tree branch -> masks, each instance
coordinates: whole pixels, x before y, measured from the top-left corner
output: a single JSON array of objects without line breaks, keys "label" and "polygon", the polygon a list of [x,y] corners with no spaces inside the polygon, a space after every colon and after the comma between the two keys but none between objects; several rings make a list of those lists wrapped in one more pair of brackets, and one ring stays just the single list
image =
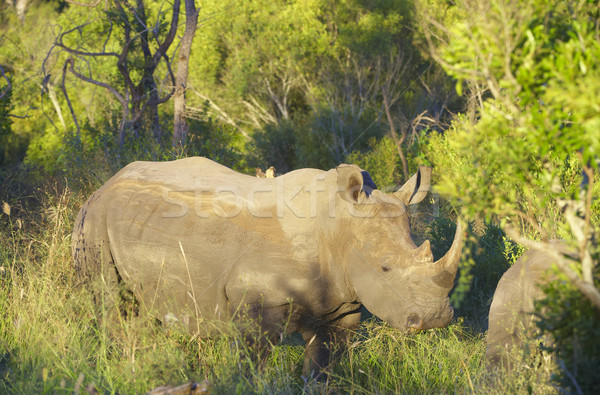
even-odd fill
[{"label": "tree branch", "polygon": [[235,127],[246,139],[251,139],[247,132],[242,129],[229,115],[212,100],[207,96],[203,94],[197,90],[195,88],[191,87],[192,92],[199,96],[203,100],[209,102],[209,106],[214,109],[217,113],[218,118],[231,125]]},{"label": "tree branch", "polygon": [[[117,67],[124,79],[124,81],[130,94],[136,96],[135,85],[131,79],[129,75],[128,67],[126,62],[130,47],[134,39],[131,38],[131,28],[129,23],[124,23],[124,29],[125,43],[122,50],[117,62]],[[116,6],[125,18],[127,14],[121,5],[119,1],[116,1]]]},{"label": "tree branch", "polygon": [[403,166],[403,171],[404,181],[408,180],[409,176],[408,171],[408,166],[406,158],[403,153],[401,145],[406,137],[406,129],[403,129],[401,138],[399,139],[397,135],[394,122],[391,114],[390,105],[388,98],[388,94],[385,86],[382,86],[382,94],[384,105],[384,107],[389,124],[390,128],[390,133],[395,144]]},{"label": "tree branch", "polygon": [[[82,51],[71,48],[67,46],[63,43],[63,37],[75,31],[75,30],[79,31],[86,26],[92,24],[95,20],[93,20],[77,26],[62,33],[58,37],[55,45],[63,49],[69,53],[73,55],[82,56],[88,56],[92,57],[97,56],[113,56],[118,58],[120,54],[113,52],[92,52]],[[111,32],[112,30],[112,23],[111,25]]]},{"label": "tree branch", "polygon": [[157,32],[153,32],[159,46],[157,50],[154,55],[154,63],[158,64],[159,59],[164,55],[166,56],[167,51],[176,36],[178,26],[178,22],[180,11],[180,0],[175,0],[173,3],[173,14],[170,29],[162,44],[160,44],[158,39]]},{"label": "tree branch", "polygon": [[68,95],[65,83],[65,78],[69,61],[69,59],[67,59],[63,67],[62,80],[61,88],[64,95],[69,108],[76,127],[78,138],[80,135],[80,129],[78,121],[75,113],[73,109],[72,104]]},{"label": "tree branch", "polygon": [[104,88],[110,91],[117,99],[123,106],[127,106],[128,102],[117,90],[110,85],[106,83],[87,77],[81,74],[74,70],[74,63],[73,58],[68,58],[65,63],[65,67],[69,66],[68,67],[69,71],[78,78],[84,81]]}]

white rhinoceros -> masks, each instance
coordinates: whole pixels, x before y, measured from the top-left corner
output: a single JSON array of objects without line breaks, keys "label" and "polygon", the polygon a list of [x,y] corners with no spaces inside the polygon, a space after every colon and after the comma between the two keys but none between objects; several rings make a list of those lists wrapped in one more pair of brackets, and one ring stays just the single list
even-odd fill
[{"label": "white rhinoceros", "polygon": [[368,173],[353,165],[341,165],[332,170],[300,169],[275,178],[258,178],[241,174],[205,158],[194,157],[170,162],[136,162],[126,166],[90,197],[79,212],[73,232],[73,252],[76,269],[89,279],[102,276],[107,287],[125,286],[141,305],[161,318],[170,317],[204,337],[220,332],[219,322],[253,319],[269,334],[276,337],[283,333],[300,332],[307,343],[304,375],[316,375],[329,362],[329,341],[344,337],[359,324],[361,304],[394,327],[404,330],[420,330],[446,326],[454,315],[447,296],[453,285],[461,250],[462,231],[459,226],[452,246],[443,258],[434,263],[428,240],[418,248],[411,239],[406,206],[423,200],[429,187],[430,169],[423,167],[397,192],[390,195],[377,190]]},{"label": "white rhinoceros", "polygon": [[[508,369],[512,368],[515,355],[513,353],[526,347],[531,347],[529,343],[550,345],[549,338],[543,338],[535,323],[536,315],[534,303],[544,297],[543,286],[556,279],[555,275],[551,270],[554,261],[551,255],[542,250],[529,250],[520,257],[503,275],[499,282],[495,291],[489,313],[486,356],[488,369],[499,368]],[[564,241],[558,240],[552,240],[550,246],[554,249],[564,255],[576,256]]]}]

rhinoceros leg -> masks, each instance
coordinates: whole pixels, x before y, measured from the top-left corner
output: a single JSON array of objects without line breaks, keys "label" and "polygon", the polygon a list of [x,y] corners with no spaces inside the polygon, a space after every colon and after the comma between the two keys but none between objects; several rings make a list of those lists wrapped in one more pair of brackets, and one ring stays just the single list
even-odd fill
[{"label": "rhinoceros leg", "polygon": [[306,344],[305,357],[302,376],[308,380],[323,380],[326,376],[322,373],[328,366],[333,355],[334,350],[338,353],[342,353],[354,333],[354,331],[360,324],[361,313],[359,304],[352,304],[343,305],[335,311],[335,317],[327,316],[328,320],[326,324],[316,325],[300,331]]},{"label": "rhinoceros leg", "polygon": [[323,370],[327,367],[330,357],[330,340],[327,333],[321,333],[321,331],[307,330],[302,332],[302,336],[306,344],[304,364],[303,367],[302,376],[309,381],[315,379],[319,380],[323,378],[321,374]]},{"label": "rhinoceros leg", "polygon": [[98,264],[94,265],[88,264],[85,270],[87,275],[92,275],[88,282],[94,297],[95,302],[98,307],[109,311],[117,308],[120,313],[126,315],[130,313],[137,315],[139,306],[137,301],[133,293],[126,285],[119,274],[111,253],[107,243],[104,243],[100,246],[88,246],[87,249],[96,249],[99,256]]},{"label": "rhinoceros leg", "polygon": [[97,308],[109,311],[118,306],[122,313],[135,310],[137,314],[137,303],[131,291],[126,288],[118,272],[110,250],[108,242],[101,242],[100,244],[88,242],[85,237],[79,237],[74,244],[74,261],[76,269],[80,282],[89,289],[93,297],[94,302]]}]

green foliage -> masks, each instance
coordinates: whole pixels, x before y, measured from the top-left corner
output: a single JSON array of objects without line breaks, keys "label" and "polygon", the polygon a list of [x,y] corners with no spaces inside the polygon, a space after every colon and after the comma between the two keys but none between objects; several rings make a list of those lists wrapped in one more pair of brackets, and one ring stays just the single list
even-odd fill
[{"label": "green foliage", "polygon": [[[301,95],[297,92],[305,65],[312,64],[313,68],[329,46],[326,27],[319,19],[321,14],[320,1],[309,0],[288,2],[278,1],[253,0],[244,2],[230,1],[208,1],[203,4],[201,18],[205,15],[208,19],[207,28],[199,30],[193,45],[194,56],[189,67],[198,70],[198,74],[190,76],[190,82],[205,92],[209,90],[212,100],[225,99],[224,103],[230,112],[248,112],[248,106],[264,106],[266,112],[278,119],[294,116],[294,110],[285,115],[278,109],[271,110],[269,88],[275,96],[287,95],[282,89],[291,89],[292,97],[296,97],[298,101],[285,104],[292,109],[296,106],[303,107]],[[283,82],[288,88],[280,86]]]},{"label": "green foliage", "polygon": [[[41,169],[40,177],[52,176],[66,179],[72,189],[77,190],[91,186],[99,186],[124,166],[134,161],[163,161],[179,159],[188,156],[204,156],[240,171],[246,170],[244,161],[239,149],[244,145],[235,128],[221,123],[208,116],[206,111],[196,114],[196,119],[188,119],[189,129],[188,136],[182,147],[174,149],[171,144],[171,136],[166,134],[158,141],[150,133],[137,136],[132,132],[126,133],[124,141],[120,144],[117,133],[106,123],[95,127],[87,123],[83,125],[79,134],[70,131],[62,132],[53,129],[33,140],[29,146],[25,163],[28,166]],[[118,122],[116,114],[113,122]]]},{"label": "green foliage", "polygon": [[[0,160],[0,165],[15,164],[23,160],[30,140],[48,128],[54,122],[58,122],[48,96],[40,94],[42,81],[45,76],[40,76],[42,63],[50,47],[52,39],[52,27],[57,18],[56,3],[52,2],[29,2],[24,23],[20,22],[12,7],[4,6],[0,7],[0,62],[6,74],[11,80],[12,85],[11,94],[11,114],[20,118],[13,118],[10,133],[3,137],[0,150],[4,152],[3,160]],[[56,75],[49,83],[53,85]]]},{"label": "green foliage", "polygon": [[[299,124],[289,121],[282,121],[277,124],[269,124],[254,134],[254,140],[251,144],[254,149],[250,148],[251,157],[250,161],[256,166],[274,165],[281,174],[299,168],[309,167],[323,169],[330,169],[345,161],[359,164],[367,162],[361,161],[359,150],[368,151],[369,140],[372,148],[376,145],[374,135],[381,135],[380,125],[364,125],[364,132],[359,136],[353,135],[351,128],[339,130],[337,135],[332,134],[323,126],[328,120],[319,117],[333,119],[336,115],[327,110],[323,110],[310,124]],[[340,139],[354,144],[345,150],[339,143]],[[358,149],[353,153],[347,154],[350,148]],[[375,158],[376,153],[368,153],[369,157]]]},{"label": "green foliage", "polygon": [[[529,239],[556,238],[573,239],[578,230],[568,224],[560,209],[560,202],[578,201],[584,206],[583,196],[590,184],[584,185],[581,169],[587,167],[598,181],[598,154],[600,147],[600,109],[597,104],[600,81],[600,45],[598,7],[592,2],[523,2],[510,0],[488,4],[465,1],[449,7],[456,23],[444,30],[446,43],[439,43],[438,55],[447,72],[470,88],[469,94],[480,103],[471,114],[457,117],[446,134],[432,134],[425,145],[424,156],[445,173],[437,186],[467,218],[481,218],[496,221],[503,227],[516,228]],[[598,392],[597,370],[600,341],[597,328],[598,310],[569,281],[546,287],[547,298],[543,304],[541,327],[555,338],[554,352],[562,368],[555,374],[560,385],[571,391]],[[597,200],[600,190],[596,184],[591,196],[596,202],[585,210],[591,225],[587,229],[598,229]],[[581,262],[572,262],[578,273],[582,266]],[[594,254],[593,263],[598,271],[598,255]]]},{"label": "green foliage", "polygon": [[374,138],[369,139],[369,146],[370,150],[364,154],[359,151],[354,151],[345,159],[350,163],[356,164],[369,172],[373,180],[379,189],[385,189],[391,187],[396,189],[399,182],[398,178],[402,173],[402,168],[395,143],[391,138],[387,136],[378,141]]},{"label": "green foliage", "polygon": [[[484,224],[477,221],[469,225],[467,238],[464,243],[463,254],[455,282],[455,286],[450,296],[450,301],[455,310],[455,317],[460,319],[473,330],[483,332],[487,329],[487,315],[497,284],[504,273],[508,268],[520,255],[519,246],[508,240],[501,229],[493,224]],[[418,238],[423,240],[428,239],[432,244],[432,251],[436,260],[442,257],[448,250],[452,244],[456,228],[456,221],[448,214],[435,217],[427,225],[422,234]],[[448,210],[447,205],[442,202],[441,212]]]},{"label": "green foliage", "polygon": [[207,28],[198,32],[191,67],[200,71],[189,79],[196,89],[197,97],[192,97],[191,104],[200,103],[207,98],[218,105],[217,115],[232,120],[256,140],[254,147],[264,155],[254,162],[272,164],[285,171],[305,166],[327,168],[341,163],[351,151],[367,151],[370,137],[380,138],[389,128],[382,123],[382,87],[386,87],[393,102],[394,117],[411,119],[425,108],[436,107],[439,101],[431,99],[422,85],[414,83],[417,78],[429,84],[434,78],[412,43],[412,5],[401,0],[366,2],[359,1],[331,2],[320,0],[275,1],[254,0],[242,2],[206,1],[201,11],[207,16]]},{"label": "green foliage", "polygon": [[[255,133],[254,138],[250,152],[255,152],[251,160],[252,164],[258,167],[267,168],[272,165],[281,173],[285,173],[300,167],[300,160],[297,156],[301,156],[300,150],[303,150],[298,141],[300,134],[295,126],[288,122],[281,122],[276,125],[266,125],[264,129]],[[310,147],[324,147],[318,151],[322,154],[327,144],[310,144]]]},{"label": "green foliage", "polygon": [[[600,364],[600,328],[598,324],[600,320],[600,311],[586,298],[582,297],[581,292],[568,281],[561,276],[561,281],[552,282],[544,287],[545,299],[541,300],[536,307],[542,313],[537,323],[538,327],[551,336],[554,343],[549,347],[554,353],[562,369],[553,376],[554,380],[562,387],[573,393],[581,393],[592,394],[600,392],[600,379],[597,373],[597,369]],[[596,286],[600,286],[600,267],[596,267],[594,277]]]},{"label": "green foliage", "polygon": [[181,153],[176,154],[179,156],[203,156],[211,159],[221,164],[235,169],[239,171],[245,170],[240,162],[242,161],[242,155],[239,148],[243,143],[237,130],[233,127],[222,123],[215,120],[209,116],[205,112],[200,119],[188,120],[189,130],[187,140],[184,144]]},{"label": "green foliage", "polygon": [[[526,226],[531,230],[544,229],[551,235],[565,235],[555,203],[556,198],[572,199],[582,178],[572,177],[581,164],[574,153],[579,153],[584,163],[594,161],[600,146],[600,129],[596,126],[600,120],[600,112],[596,105],[600,71],[596,60],[600,54],[600,41],[588,14],[579,9],[571,10],[565,8],[563,3],[529,3],[523,6],[508,1],[505,5],[495,5],[470,26],[470,35],[443,49],[448,72],[457,78],[487,84],[493,96],[483,102],[475,121],[463,116],[454,122],[450,131],[442,136],[431,136],[425,154],[437,168],[443,168],[445,173],[438,187],[440,192],[452,196],[470,218],[482,212],[489,218],[495,217],[503,223],[510,221]],[[475,59],[492,59],[489,63],[477,64]],[[515,22],[504,24],[510,16],[517,18]],[[476,10],[462,9],[465,15]],[[505,40],[515,46],[507,49]],[[459,34],[451,29],[451,38]],[[476,72],[483,68],[485,73]]]},{"label": "green foliage", "polygon": [[[0,201],[9,201],[12,207],[10,216],[0,212],[0,378],[0,392],[13,393],[62,392],[96,388],[99,392],[142,393],[166,384],[174,385],[207,379],[214,393],[268,393],[356,393],[521,392],[529,388],[536,392],[547,392],[548,367],[538,371],[521,364],[511,377],[489,377],[484,370],[485,339],[480,335],[474,335],[459,322],[445,328],[412,335],[400,332],[376,320],[365,321],[346,350],[336,352],[327,383],[305,383],[301,378],[303,346],[293,337],[271,347],[268,357],[257,346],[257,342],[235,329],[216,339],[200,339],[172,326],[158,324],[153,318],[144,315],[124,317],[112,310],[119,307],[108,303],[97,306],[88,290],[80,285],[71,266],[70,234],[77,211],[88,195],[51,185],[31,190],[27,201],[19,198],[22,194],[15,184],[0,191]],[[254,340],[264,340],[259,337],[249,336]]]},{"label": "green foliage", "polygon": [[[380,138],[388,128],[381,121],[381,89],[385,84],[393,100],[394,117],[411,119],[431,103],[443,108],[443,100],[432,100],[427,93],[440,81],[429,76],[428,67],[412,44],[412,3],[395,0],[370,2],[354,1],[335,3],[319,0],[271,1],[253,0],[249,1],[206,1],[200,9],[203,25],[193,43],[187,97],[189,110],[202,109],[207,98],[212,101],[211,115],[237,127],[250,137],[250,150],[237,143],[236,147],[255,158],[252,146],[262,153],[270,153],[274,144],[278,147],[273,155],[247,160],[260,163],[275,162],[282,171],[304,166],[327,168],[342,162],[352,150],[367,151],[370,137]],[[15,114],[30,116],[15,122],[11,136],[11,157],[21,160],[27,150],[28,161],[49,168],[58,167],[51,161],[61,156],[63,138],[76,130],[61,88],[63,69],[67,57],[73,57],[75,71],[110,85],[125,97],[125,81],[114,56],[75,56],[52,43],[62,33],[61,43],[82,53],[120,53],[123,48],[125,26],[130,27],[133,36],[125,66],[134,85],[142,82],[148,62],[140,47],[141,40],[148,41],[151,52],[157,49],[156,34],[160,42],[165,36],[172,11],[160,1],[144,1],[145,16],[153,30],[147,31],[132,15],[139,5],[120,3],[127,9],[121,10],[115,3],[93,8],[74,6],[56,8],[56,4],[36,3],[28,8],[24,23],[17,22],[14,12],[0,10],[4,22],[0,31],[6,37],[0,50],[15,77]],[[106,89],[81,81],[67,72],[65,86],[79,124],[83,141],[86,127],[119,129],[123,114],[122,104]],[[157,109],[160,128],[156,129],[156,112],[150,108],[135,122],[125,125],[131,140],[154,130],[160,141],[171,127],[168,101]],[[133,97],[150,88],[142,83],[141,92],[129,92],[128,114],[134,118],[143,103]],[[162,62],[154,74],[155,81],[168,81],[168,68]],[[283,138],[291,143],[287,148],[277,142]],[[174,60],[174,45],[166,56]],[[157,88],[165,93],[169,86],[163,84]],[[417,78],[430,86],[413,83]]]}]

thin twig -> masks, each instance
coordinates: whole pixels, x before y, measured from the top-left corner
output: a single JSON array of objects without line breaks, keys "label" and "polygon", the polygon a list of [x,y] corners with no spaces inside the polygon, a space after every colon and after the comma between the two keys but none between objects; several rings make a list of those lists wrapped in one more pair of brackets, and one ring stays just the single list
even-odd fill
[{"label": "thin twig", "polygon": [[406,137],[407,130],[403,127],[401,136],[399,139],[396,132],[395,125],[391,113],[390,107],[391,105],[388,100],[388,94],[386,88],[382,86],[382,94],[386,115],[389,123],[390,129],[390,133],[394,142],[401,160],[403,168],[403,173],[405,182],[409,178],[408,171],[408,164],[405,156],[402,150],[402,144]]},{"label": "thin twig", "polygon": [[108,84],[83,75],[78,72],[74,70],[74,63],[73,58],[68,58],[64,66],[68,66],[69,71],[78,78],[89,83],[102,87],[110,91],[119,101],[123,106],[127,106],[128,102],[115,88]]},{"label": "thin twig", "polygon": [[76,127],[77,132],[77,136],[80,137],[80,129],[79,124],[67,91],[65,83],[65,78],[69,61],[69,59],[67,59],[63,67],[62,80],[61,88],[66,100],[67,104],[69,108],[74,122]]}]

